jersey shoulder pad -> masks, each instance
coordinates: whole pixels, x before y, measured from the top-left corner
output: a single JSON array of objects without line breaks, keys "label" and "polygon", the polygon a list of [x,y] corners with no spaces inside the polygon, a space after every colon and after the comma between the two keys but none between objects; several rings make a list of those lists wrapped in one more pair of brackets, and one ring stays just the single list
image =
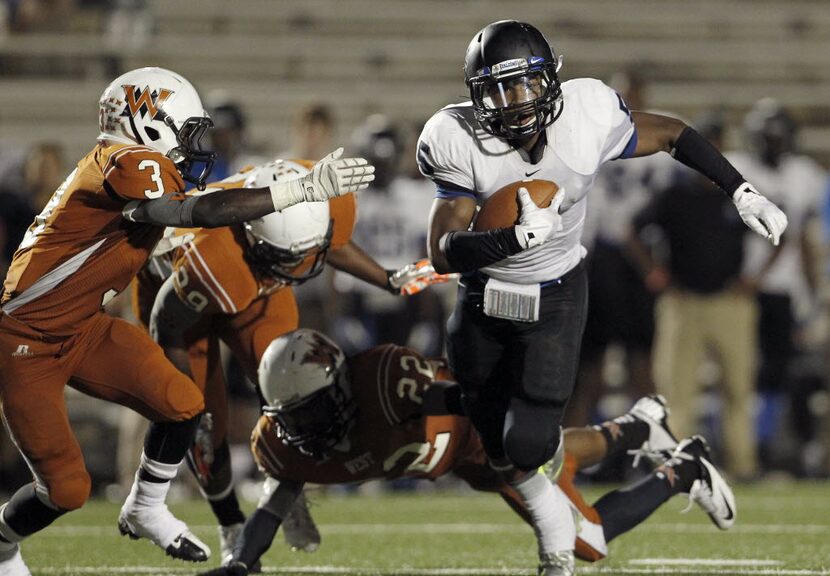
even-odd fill
[{"label": "jersey shoulder pad", "polygon": [[370,390],[376,394],[384,415],[389,424],[396,425],[422,415],[423,394],[427,387],[433,382],[434,374],[431,366],[417,351],[390,344],[370,349],[350,358],[350,364],[353,386],[357,383],[365,391]]},{"label": "jersey shoulder pad", "polygon": [[562,115],[551,127],[555,134],[563,134],[563,138],[554,139],[556,151],[570,167],[578,172],[586,174],[594,173],[602,163],[618,158],[632,142],[635,133],[635,129],[629,109],[619,94],[599,80],[588,78],[566,81],[562,86],[564,107]]},{"label": "jersey shoulder pad", "polygon": [[279,453],[284,450],[284,446],[279,439],[271,419],[264,415],[261,415],[252,432],[251,439],[251,450],[258,467],[266,474],[272,476],[279,476],[284,467]]},{"label": "jersey shoulder pad", "polygon": [[566,108],[570,107],[583,116],[583,120],[588,119],[597,124],[609,126],[620,121],[620,113],[627,118],[629,114],[628,109],[617,92],[599,80],[591,78],[580,78],[567,81],[562,84],[563,98]]},{"label": "jersey shoulder pad", "polygon": [[356,221],[357,213],[357,202],[355,194],[346,194],[329,200],[330,217],[333,221],[333,226],[331,246],[334,250],[348,243],[352,237]]},{"label": "jersey shoulder pad", "polygon": [[184,246],[174,266],[174,284],[181,299],[197,311],[209,314],[235,314],[246,309],[258,295],[258,283],[245,259],[243,250],[230,227],[213,229],[199,229],[193,240]]},{"label": "jersey shoulder pad", "polygon": [[158,152],[147,147],[136,145],[119,145],[106,148],[102,159],[102,170],[104,178],[104,186],[108,194],[113,195],[124,200],[150,200],[158,198],[166,194],[179,193],[184,190],[184,182],[172,161]]},{"label": "jersey shoulder pad", "polygon": [[219,181],[207,183],[204,191],[194,191],[191,195],[198,195],[207,194],[221,190],[243,188],[247,179],[251,173],[252,167],[246,167],[238,172]]},{"label": "jersey shoulder pad", "polygon": [[472,166],[472,155],[476,146],[476,127],[472,107],[468,104],[449,105],[440,110],[431,117],[424,126],[417,145],[417,160],[421,173],[439,185],[471,192],[475,188]]}]

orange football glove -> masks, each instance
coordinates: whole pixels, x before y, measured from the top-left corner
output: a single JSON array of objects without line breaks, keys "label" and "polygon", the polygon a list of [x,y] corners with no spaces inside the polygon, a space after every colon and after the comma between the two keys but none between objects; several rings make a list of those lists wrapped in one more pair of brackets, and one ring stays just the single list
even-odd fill
[{"label": "orange football glove", "polygon": [[395,294],[406,295],[412,295],[417,294],[431,285],[448,282],[451,279],[457,277],[457,274],[440,274],[435,271],[431,263],[428,259],[423,259],[407,265],[396,271],[390,269],[388,279],[388,287],[390,291]]}]

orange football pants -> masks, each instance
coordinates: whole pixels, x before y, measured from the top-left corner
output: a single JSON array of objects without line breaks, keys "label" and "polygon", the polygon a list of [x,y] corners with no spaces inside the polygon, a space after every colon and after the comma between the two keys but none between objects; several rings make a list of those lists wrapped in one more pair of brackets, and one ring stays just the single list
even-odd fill
[{"label": "orange football pants", "polygon": [[140,328],[101,312],[92,317],[79,332],[68,338],[51,338],[0,312],[0,406],[13,439],[32,470],[40,487],[47,489],[52,505],[63,510],[79,509],[88,497],[91,484],[80,447],[70,425],[64,398],[64,388],[67,384],[85,394],[131,408],[152,421],[179,421],[193,418],[204,409],[203,394],[191,379],[182,374],[168,361],[160,347]]}]

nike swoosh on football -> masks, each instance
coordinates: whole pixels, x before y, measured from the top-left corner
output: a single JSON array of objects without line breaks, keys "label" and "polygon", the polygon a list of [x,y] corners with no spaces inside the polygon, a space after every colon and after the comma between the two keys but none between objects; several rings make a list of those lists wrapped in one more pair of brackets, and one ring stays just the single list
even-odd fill
[{"label": "nike swoosh on football", "polygon": [[535,174],[541,170],[542,169],[536,169],[538,170],[529,173],[527,172],[525,173],[525,177],[529,177]]}]

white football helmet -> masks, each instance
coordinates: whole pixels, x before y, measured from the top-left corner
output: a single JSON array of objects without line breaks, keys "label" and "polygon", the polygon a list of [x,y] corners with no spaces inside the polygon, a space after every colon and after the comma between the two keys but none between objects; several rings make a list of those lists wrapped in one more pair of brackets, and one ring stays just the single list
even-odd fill
[{"label": "white football helmet", "polygon": [[318,458],[324,457],[325,452],[342,440],[354,421],[357,409],[351,395],[345,354],[333,341],[319,332],[308,329],[299,329],[273,340],[264,353],[258,369],[258,384],[264,404],[263,413],[275,422],[279,437],[285,444],[295,447],[303,453]]},{"label": "white football helmet", "polygon": [[[99,132],[98,140],[129,144],[137,143],[154,149],[172,160],[184,179],[203,189],[205,181],[212,167],[215,153],[201,148],[201,137],[213,124],[202,104],[199,95],[191,83],[177,73],[159,67],[147,67],[130,71],[116,78],[104,91],[99,102]],[[202,164],[199,176],[191,173],[194,163]]]},{"label": "white football helmet", "polygon": [[[297,284],[319,275],[324,268],[327,252],[330,246],[333,229],[328,202],[304,202],[245,223],[246,234],[249,244],[246,253],[249,265],[261,274],[273,277],[288,284]],[[259,167],[245,182],[246,188],[264,188],[275,182],[283,182],[303,176],[310,170],[298,162],[278,160]]]}]

